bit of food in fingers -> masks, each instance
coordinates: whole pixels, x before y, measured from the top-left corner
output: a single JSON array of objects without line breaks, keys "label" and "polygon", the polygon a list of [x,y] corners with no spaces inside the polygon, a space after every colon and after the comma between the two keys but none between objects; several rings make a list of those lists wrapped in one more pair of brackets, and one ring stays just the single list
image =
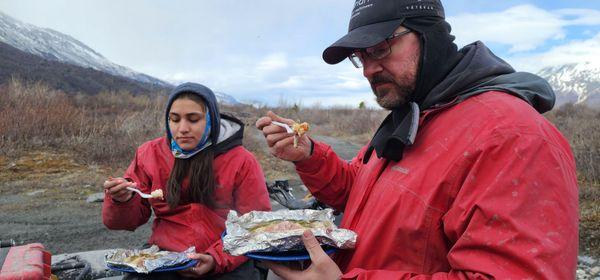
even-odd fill
[{"label": "bit of food in fingers", "polygon": [[309,126],[308,123],[305,122],[301,123],[296,123],[296,122],[292,124],[292,129],[294,133],[294,147],[297,148],[298,146],[298,138],[302,137],[304,133],[305,133],[309,130]]}]

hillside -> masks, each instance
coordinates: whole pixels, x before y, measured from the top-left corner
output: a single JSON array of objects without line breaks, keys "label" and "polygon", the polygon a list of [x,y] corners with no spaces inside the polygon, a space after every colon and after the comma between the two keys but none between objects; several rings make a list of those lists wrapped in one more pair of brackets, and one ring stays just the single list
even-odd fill
[{"label": "hillside", "polygon": [[600,107],[600,68],[596,65],[597,63],[588,62],[584,63],[576,63],[544,68],[537,74],[549,81],[556,93],[556,107],[566,103],[583,104],[593,107]]},{"label": "hillside", "polygon": [[141,82],[169,88],[169,84],[158,79],[112,62],[90,47],[69,35],[47,28],[43,28],[20,21],[5,14],[0,11],[0,41],[8,44],[22,51],[50,60],[75,65],[86,68],[90,68]]},{"label": "hillside", "polygon": [[86,68],[43,58],[29,53],[24,52],[5,43],[0,42],[0,84],[5,84],[13,77],[17,77],[25,81],[32,82],[42,82],[53,88],[70,93],[80,92],[90,94],[96,94],[103,91],[127,91],[136,94],[154,92],[167,89],[166,87],[136,81],[128,78],[113,75],[90,68]]}]

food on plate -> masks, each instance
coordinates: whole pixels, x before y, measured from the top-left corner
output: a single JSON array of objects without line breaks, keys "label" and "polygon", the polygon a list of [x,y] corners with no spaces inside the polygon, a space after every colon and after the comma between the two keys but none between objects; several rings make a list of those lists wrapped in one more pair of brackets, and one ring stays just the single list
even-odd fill
[{"label": "food on plate", "polygon": [[[108,252],[105,256],[105,260],[109,268],[117,270],[125,268],[140,273],[149,273],[155,270],[159,270],[163,268],[169,268],[173,269],[179,266],[183,266],[191,261],[186,254],[195,252],[195,247],[189,247],[186,251],[182,252],[162,251],[157,245],[152,245],[151,247],[144,249],[115,249]],[[124,272],[129,270],[120,270]]]},{"label": "food on plate", "polygon": [[226,233],[223,237],[223,247],[225,252],[235,256],[244,255],[250,253],[275,253],[296,252],[304,249],[301,237],[306,230],[311,230],[321,245],[344,249],[354,248],[356,240],[356,233],[346,229],[339,228],[333,223],[334,217],[332,209],[316,210],[304,209],[302,210],[282,210],[273,212],[267,211],[251,211],[240,216],[234,211],[229,212],[226,223]]},{"label": "food on plate", "polygon": [[316,229],[318,228],[323,229],[332,228],[333,224],[328,222],[318,221],[309,222],[305,221],[291,221],[285,220],[283,221],[275,221],[260,225],[249,231],[253,233],[260,233],[264,232],[273,233],[281,233],[287,231],[301,230],[302,232],[307,229]]},{"label": "food on plate", "polygon": [[144,261],[147,260],[151,260],[156,259],[161,256],[158,254],[144,253],[142,253],[138,255],[133,255],[125,258],[123,261],[126,263],[130,264],[131,266],[140,267],[144,265]]}]

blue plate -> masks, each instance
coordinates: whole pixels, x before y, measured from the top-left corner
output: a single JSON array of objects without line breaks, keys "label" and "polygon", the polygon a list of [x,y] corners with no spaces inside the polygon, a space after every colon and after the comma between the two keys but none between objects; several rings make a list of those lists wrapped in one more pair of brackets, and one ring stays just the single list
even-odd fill
[{"label": "blue plate", "polygon": [[[177,266],[163,267],[153,270],[151,273],[158,272],[162,272],[173,271],[182,270],[195,266],[198,262],[199,261],[194,259],[187,262],[183,264]],[[116,266],[110,265],[112,264],[107,264],[107,267],[110,269],[124,272],[137,273],[134,269],[129,267]]]},{"label": "blue plate", "polygon": [[[274,261],[282,262],[287,261],[299,261],[310,260],[310,254],[305,250],[299,250],[301,251],[275,252],[259,252],[249,253],[245,254],[246,257],[257,260]],[[325,245],[321,245],[326,254],[330,255],[334,253],[337,249],[337,248]]]},{"label": "blue plate", "polygon": [[[282,262],[289,261],[299,261],[310,260],[310,256],[308,251],[304,250],[291,251],[283,252],[253,252],[245,254],[246,257],[257,260],[272,261]],[[320,245],[326,254],[330,255],[337,251],[337,248],[327,245]],[[221,236],[222,238],[227,234],[224,231]]]}]

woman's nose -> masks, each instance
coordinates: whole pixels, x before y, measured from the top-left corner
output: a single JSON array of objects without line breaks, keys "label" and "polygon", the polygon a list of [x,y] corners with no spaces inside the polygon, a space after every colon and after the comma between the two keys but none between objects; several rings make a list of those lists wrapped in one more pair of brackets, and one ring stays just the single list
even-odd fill
[{"label": "woman's nose", "polygon": [[180,133],[186,133],[190,131],[190,125],[187,121],[183,120],[179,123],[178,129]]}]

